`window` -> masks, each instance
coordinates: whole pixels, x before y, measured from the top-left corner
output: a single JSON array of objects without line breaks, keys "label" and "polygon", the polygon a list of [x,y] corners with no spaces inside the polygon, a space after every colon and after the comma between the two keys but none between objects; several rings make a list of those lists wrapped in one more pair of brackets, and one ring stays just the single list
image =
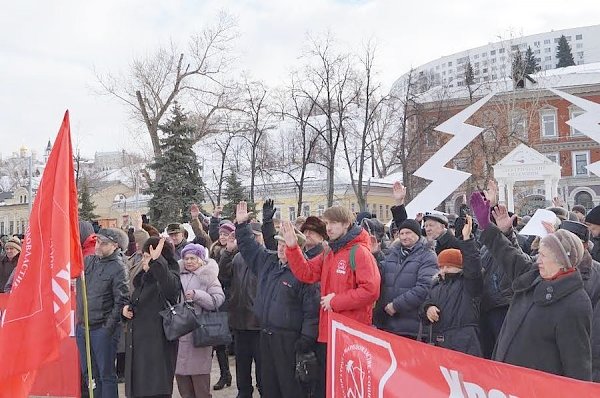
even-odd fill
[{"label": "window", "polygon": [[589,192],[583,191],[579,191],[575,196],[575,204],[578,205],[582,205],[588,210],[592,209],[594,206],[592,196]]},{"label": "window", "polygon": [[552,57],[550,56],[546,56],[545,59],[545,61],[551,61]]},{"label": "window", "polygon": [[540,45],[540,41],[534,41],[534,45],[535,47],[539,47]]},{"label": "window", "polygon": [[479,58],[479,54],[475,54],[474,57],[474,59],[478,59]]},{"label": "window", "polygon": [[504,48],[500,48],[498,51],[499,54],[501,54],[505,52],[505,49]]},{"label": "window", "polygon": [[582,152],[572,152],[573,160],[573,176],[588,176],[587,166],[589,162],[589,151],[584,151]]},{"label": "window", "polygon": [[487,67],[486,69],[485,67],[482,71],[482,73],[487,73],[488,71]]},{"label": "window", "polygon": [[310,216],[310,205],[308,204],[304,204],[303,206],[302,215],[306,217]]},{"label": "window", "polygon": [[453,63],[451,62],[453,61],[449,61],[448,63],[448,67],[451,67]]},{"label": "window", "polygon": [[14,228],[14,221],[10,221],[9,224],[9,234],[12,235],[15,233]]},{"label": "window", "polygon": [[556,120],[556,111],[552,109],[545,109],[540,112],[540,121],[542,137],[544,138],[551,137],[557,137]]},{"label": "window", "polygon": [[545,53],[551,53],[551,48],[546,48],[544,49]]},{"label": "window", "polygon": [[384,209],[383,205],[379,205],[379,219],[382,220],[384,219],[384,212],[383,208]]},{"label": "window", "polygon": [[541,52],[541,50],[540,49],[536,49],[535,51],[534,49],[534,54],[540,54]]},{"label": "window", "polygon": [[487,57],[487,53],[482,53],[481,56],[483,58]]},{"label": "window", "polygon": [[581,58],[583,58],[584,54],[584,52],[582,51],[578,52],[577,51],[577,56]]},{"label": "window", "polygon": [[[571,109],[570,112],[570,119],[572,119],[583,114],[584,113],[582,110],[576,109]],[[570,129],[571,135],[574,136],[580,136],[584,134],[580,131],[576,129],[571,126]]]},{"label": "window", "polygon": [[390,207],[391,206],[387,205],[385,207],[385,214],[386,218],[389,217],[390,211]]},{"label": "window", "polygon": [[582,34],[578,34],[577,36],[576,34],[576,40],[582,40]]},{"label": "window", "polygon": [[294,222],[297,217],[296,216],[296,208],[292,206],[288,208],[289,216],[289,220]]},{"label": "window", "polygon": [[544,39],[544,44],[550,44],[551,42],[551,40],[550,39],[546,39],[545,41]]},{"label": "window", "polygon": [[496,58],[493,58],[489,61],[492,63],[496,63]]},{"label": "window", "polygon": [[558,43],[560,39],[561,38],[555,38],[554,41],[554,43]]},{"label": "window", "polygon": [[4,235],[5,233],[5,224],[3,220],[1,223],[0,221],[0,234]]},{"label": "window", "polygon": [[490,53],[490,55],[495,55],[496,54],[496,50],[491,50]]},{"label": "window", "polygon": [[546,153],[545,156],[551,161],[555,163],[560,165],[560,162],[559,153],[555,152],[551,153]]},{"label": "window", "polygon": [[583,43],[577,43],[576,46],[577,49],[579,49],[583,48]]}]

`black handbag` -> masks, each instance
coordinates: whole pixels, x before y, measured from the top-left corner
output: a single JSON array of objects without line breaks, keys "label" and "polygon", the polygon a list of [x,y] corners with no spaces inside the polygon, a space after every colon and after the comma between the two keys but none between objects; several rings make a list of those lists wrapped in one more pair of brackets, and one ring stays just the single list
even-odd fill
[{"label": "black handbag", "polygon": [[166,338],[170,341],[176,341],[178,338],[191,332],[198,327],[198,317],[192,303],[182,301],[173,305],[169,301],[165,299],[166,305],[166,309],[159,312],[159,313],[163,319],[163,327]]},{"label": "black handbag", "polygon": [[212,297],[215,308],[217,308],[215,311],[204,311],[197,316],[197,326],[193,331],[193,343],[194,347],[201,347],[225,345],[229,345],[232,341],[232,339],[228,323],[228,316],[227,312],[222,312],[218,311],[215,298]]}]

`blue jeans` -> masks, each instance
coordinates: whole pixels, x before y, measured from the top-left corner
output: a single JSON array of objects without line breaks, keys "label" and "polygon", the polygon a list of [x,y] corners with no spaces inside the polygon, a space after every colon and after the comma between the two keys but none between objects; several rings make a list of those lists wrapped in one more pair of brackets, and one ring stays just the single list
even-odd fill
[{"label": "blue jeans", "polygon": [[[118,329],[111,334],[108,329],[102,327],[96,329],[90,330],[90,343],[92,367],[96,386],[94,390],[94,397],[103,398],[118,398],[118,394],[116,368],[116,354],[119,337]],[[87,370],[85,338],[84,328],[80,325],[76,325],[76,338],[80,356],[80,361],[83,378],[86,384],[88,379]]]}]

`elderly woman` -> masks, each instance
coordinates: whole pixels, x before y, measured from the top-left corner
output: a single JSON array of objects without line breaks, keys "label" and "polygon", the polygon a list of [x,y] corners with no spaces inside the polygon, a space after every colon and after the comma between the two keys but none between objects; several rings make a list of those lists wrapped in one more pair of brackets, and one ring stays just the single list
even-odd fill
[{"label": "elderly woman", "polygon": [[124,306],[122,316],[127,319],[125,381],[126,397],[171,397],[177,357],[178,341],[167,341],[159,312],[165,308],[165,299],[174,304],[181,293],[181,283],[179,277],[179,266],[175,258],[175,249],[170,243],[166,243],[165,238],[151,237],[143,244],[142,255],[142,269],[133,278],[133,292],[129,304]]},{"label": "elderly woman", "polygon": [[496,345],[493,359],[503,362],[582,380],[590,381],[592,372],[590,335],[592,314],[591,302],[585,291],[581,275],[576,266],[581,261],[584,249],[580,239],[567,230],[560,230],[541,239],[537,263],[510,242],[503,232],[510,232],[512,221],[504,206],[500,206],[492,212],[497,225],[490,222],[490,203],[477,191],[471,198],[471,206],[482,230],[481,241],[487,246],[495,260],[499,262],[513,283],[513,297]]},{"label": "elderly woman", "polygon": [[[183,268],[181,270],[180,275],[185,300],[192,302],[198,313],[204,310],[215,310],[222,304],[225,298],[218,276],[219,269],[217,264],[213,259],[209,259],[206,248],[198,244],[188,244],[181,252]],[[179,391],[182,398],[205,398],[210,397],[210,375],[212,359],[212,347],[193,347],[192,332],[179,338],[179,349],[175,374]]]}]

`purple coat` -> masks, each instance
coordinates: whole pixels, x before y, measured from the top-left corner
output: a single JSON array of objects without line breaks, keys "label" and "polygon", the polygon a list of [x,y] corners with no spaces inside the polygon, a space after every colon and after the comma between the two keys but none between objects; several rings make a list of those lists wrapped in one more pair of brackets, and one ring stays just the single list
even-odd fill
[{"label": "purple coat", "polygon": [[[215,310],[215,301],[217,308],[224,302],[225,297],[220,283],[218,279],[218,264],[210,258],[205,265],[192,272],[186,270],[182,266],[180,275],[183,291],[191,290],[195,290],[194,301],[194,305],[199,314],[202,310]],[[192,333],[182,336],[179,340],[179,347],[175,373],[178,375],[193,375],[210,374],[212,363],[212,347],[193,347]]]}]

